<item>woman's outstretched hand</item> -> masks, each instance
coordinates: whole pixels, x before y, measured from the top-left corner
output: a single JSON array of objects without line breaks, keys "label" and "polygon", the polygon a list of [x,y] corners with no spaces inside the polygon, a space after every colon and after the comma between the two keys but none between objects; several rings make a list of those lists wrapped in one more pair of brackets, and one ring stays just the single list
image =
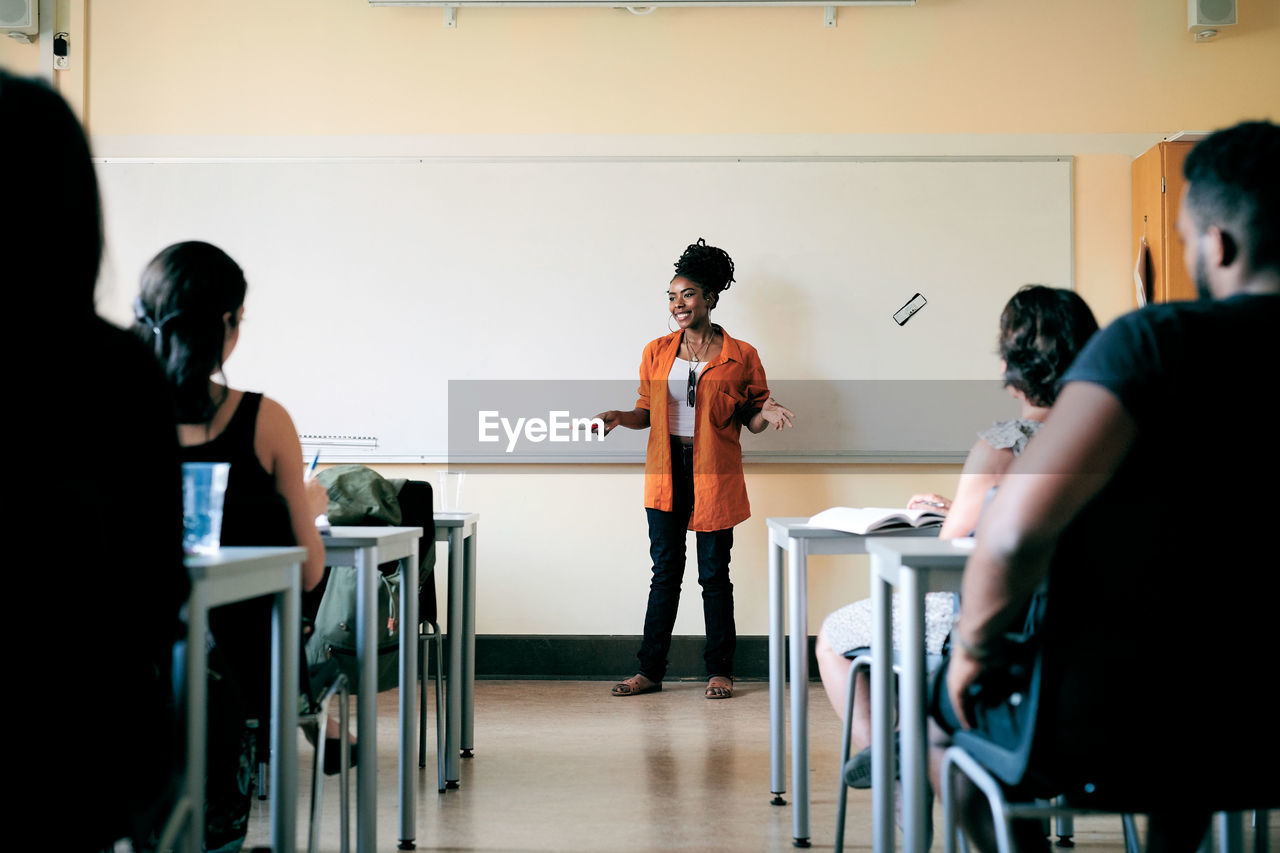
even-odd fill
[{"label": "woman's outstretched hand", "polygon": [[[603,432],[606,436],[614,429],[620,425],[621,417],[621,413],[617,410],[610,410],[593,416],[593,420],[598,419],[604,423],[604,428]],[[596,429],[594,424],[591,429]]]},{"label": "woman's outstretched hand", "polygon": [[[637,408],[629,411],[611,410],[597,414],[593,417],[603,422],[604,426],[603,434],[607,436],[614,429],[620,426],[632,429],[644,429],[650,427],[649,410]],[[598,431],[597,427],[594,423],[591,430]]]},{"label": "woman's outstretched hand", "polygon": [[764,421],[778,430],[794,426],[795,413],[780,404],[770,396],[760,410],[760,415]]}]

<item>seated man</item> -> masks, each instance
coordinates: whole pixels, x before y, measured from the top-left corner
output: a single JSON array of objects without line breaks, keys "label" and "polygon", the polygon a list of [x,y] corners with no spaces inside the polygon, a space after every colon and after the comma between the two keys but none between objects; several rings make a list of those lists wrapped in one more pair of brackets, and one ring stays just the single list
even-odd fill
[{"label": "seated man", "polygon": [[[1280,595],[1276,550],[1262,517],[1270,514],[1270,500],[1250,497],[1280,482],[1280,444],[1255,433],[1251,418],[1240,418],[1272,384],[1280,319],[1280,126],[1258,121],[1215,133],[1192,150],[1184,166],[1188,184],[1177,226],[1202,299],[1152,306],[1117,319],[1086,347],[1067,374],[1064,388],[1044,427],[1010,470],[982,522],[962,583],[963,612],[952,634],[952,655],[935,712],[943,728],[972,727],[992,742],[1018,736],[991,723],[1028,713],[1005,705],[996,685],[1009,683],[1004,633],[1019,628],[1033,594],[1047,576],[1045,616],[1037,631],[1042,681],[1026,765],[997,772],[1006,783],[1068,794],[1074,801],[1150,813],[1150,849],[1196,849],[1213,810],[1280,806],[1269,670],[1275,647],[1272,625]],[[961,807],[976,842],[985,843],[981,816],[989,812]],[[1044,846],[1043,832],[1035,825],[1021,828],[1020,844]]]}]

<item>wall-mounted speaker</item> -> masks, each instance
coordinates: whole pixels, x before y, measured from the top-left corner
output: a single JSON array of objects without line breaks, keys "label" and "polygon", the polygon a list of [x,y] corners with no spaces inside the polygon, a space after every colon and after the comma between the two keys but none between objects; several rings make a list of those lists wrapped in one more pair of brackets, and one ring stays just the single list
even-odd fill
[{"label": "wall-mounted speaker", "polygon": [[38,0],[0,0],[0,32],[33,35],[38,32]]},{"label": "wall-mounted speaker", "polygon": [[1188,30],[1197,31],[1202,29],[1233,25],[1237,23],[1236,0],[1188,0]]}]

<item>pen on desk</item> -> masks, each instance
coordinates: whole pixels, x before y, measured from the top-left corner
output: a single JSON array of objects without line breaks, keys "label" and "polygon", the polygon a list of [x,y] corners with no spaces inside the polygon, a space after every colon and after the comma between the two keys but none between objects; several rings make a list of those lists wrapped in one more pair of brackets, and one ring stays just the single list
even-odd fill
[{"label": "pen on desk", "polygon": [[317,450],[309,467],[307,473],[307,477],[308,479],[315,474],[314,473],[318,460],[320,454],[320,450]]}]

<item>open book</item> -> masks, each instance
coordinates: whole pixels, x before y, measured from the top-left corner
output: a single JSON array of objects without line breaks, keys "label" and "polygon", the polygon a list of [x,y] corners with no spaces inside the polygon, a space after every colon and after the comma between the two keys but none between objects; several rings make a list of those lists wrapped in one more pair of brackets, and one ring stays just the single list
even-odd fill
[{"label": "open book", "polygon": [[940,526],[945,519],[946,515],[933,509],[912,509],[869,507],[865,508],[833,507],[816,514],[808,520],[808,525],[859,534],[892,530]]}]

